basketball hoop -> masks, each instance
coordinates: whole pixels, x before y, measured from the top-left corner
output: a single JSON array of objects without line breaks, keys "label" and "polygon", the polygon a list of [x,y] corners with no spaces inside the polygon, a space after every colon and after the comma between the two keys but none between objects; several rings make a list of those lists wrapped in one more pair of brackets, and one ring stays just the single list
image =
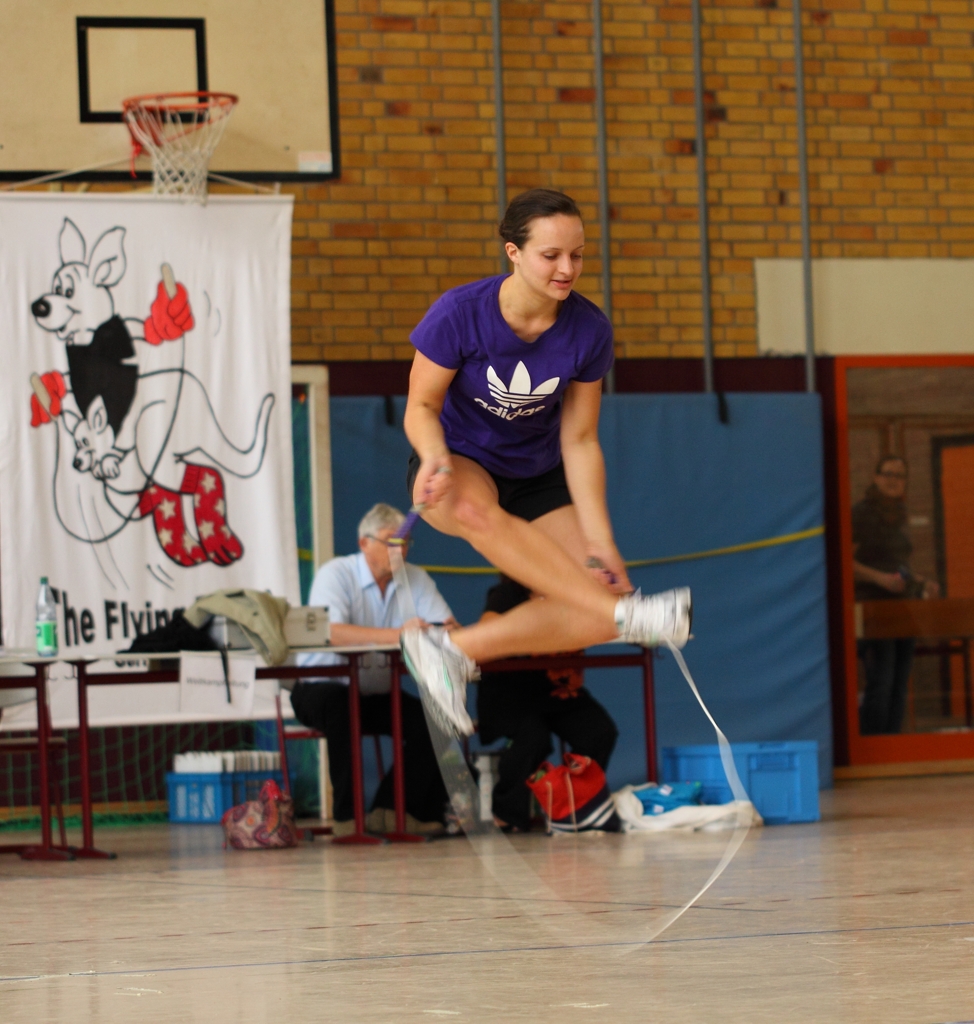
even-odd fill
[{"label": "basketball hoop", "polygon": [[205,204],[207,193],[207,178],[209,161],[222,136],[238,97],[229,93],[206,92],[181,92],[133,97],[123,101],[122,111],[132,139],[131,165],[135,177],[134,160],[145,151],[151,157],[153,168],[153,192],[157,194],[183,196]]}]

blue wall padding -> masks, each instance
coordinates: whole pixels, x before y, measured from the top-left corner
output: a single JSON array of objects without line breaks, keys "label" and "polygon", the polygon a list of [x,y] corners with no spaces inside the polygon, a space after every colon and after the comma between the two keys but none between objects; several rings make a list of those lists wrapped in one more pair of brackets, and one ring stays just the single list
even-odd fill
[{"label": "blue wall padding", "polygon": [[[606,395],[599,428],[607,463],[609,505],[620,550],[627,559],[655,558],[728,546],[806,530],[823,523],[822,444],[818,396],[802,394],[735,394],[727,396],[729,424],[719,423],[716,397],[702,394]],[[830,785],[832,758],[824,539],[820,537],[733,555],[632,570],[632,582],[648,592],[688,583],[694,590],[694,639],[686,649],[687,662],[717,722],[733,742],[810,739],[818,741],[821,785]],[[338,397],[331,403],[336,553],[355,551],[357,519],[377,500],[406,508],[405,471],[409,448],[401,428],[404,399],[394,401],[395,424],[387,424],[387,404],[379,397]],[[620,738],[608,773],[611,786],[646,781],[640,675],[637,668],[588,672],[587,684],[620,725]],[[717,742],[668,652],[657,660],[656,699],[659,746]],[[422,564],[482,566],[485,562],[462,541],[446,537],[419,523],[409,560]],[[437,582],[461,623],[476,620],[493,577],[436,575]]]}]

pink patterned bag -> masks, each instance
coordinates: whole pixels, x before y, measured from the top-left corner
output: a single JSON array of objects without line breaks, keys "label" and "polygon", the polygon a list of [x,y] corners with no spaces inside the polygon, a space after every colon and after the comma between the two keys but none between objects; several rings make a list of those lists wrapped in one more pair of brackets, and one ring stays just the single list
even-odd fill
[{"label": "pink patterned bag", "polygon": [[291,847],[297,846],[297,831],[295,825],[293,800],[283,793],[275,781],[269,780],[262,785],[258,800],[234,806],[224,813],[222,820],[225,836],[225,844],[237,849],[257,849]]}]

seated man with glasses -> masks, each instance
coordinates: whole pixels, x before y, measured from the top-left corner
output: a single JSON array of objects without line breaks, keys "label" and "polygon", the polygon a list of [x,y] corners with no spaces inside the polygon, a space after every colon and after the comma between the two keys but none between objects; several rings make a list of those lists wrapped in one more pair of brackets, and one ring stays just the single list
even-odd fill
[{"label": "seated man with glasses", "polygon": [[[341,646],[376,644],[398,644],[401,627],[421,628],[433,624],[456,626],[452,612],[428,574],[417,566],[405,565],[419,619],[403,622],[389,558],[388,543],[406,518],[399,510],[380,502],[367,512],[358,525],[359,553],[330,560],[317,571],[310,593],[309,605],[329,608],[332,645]],[[322,732],[327,738],[329,767],[333,792],[334,834],[345,835],[354,832],[348,699],[348,681],[333,678],[298,682],[290,696],[295,715],[304,725]],[[432,833],[442,830],[447,798],[419,699],[402,693],[402,716],[407,826],[410,831]],[[363,734],[391,735],[391,673],[388,655],[378,652],[360,659],[361,719]],[[394,830],[392,775],[391,768],[381,782],[366,823],[370,831]],[[332,654],[308,654],[300,656],[300,664],[343,664],[343,657]]]}]

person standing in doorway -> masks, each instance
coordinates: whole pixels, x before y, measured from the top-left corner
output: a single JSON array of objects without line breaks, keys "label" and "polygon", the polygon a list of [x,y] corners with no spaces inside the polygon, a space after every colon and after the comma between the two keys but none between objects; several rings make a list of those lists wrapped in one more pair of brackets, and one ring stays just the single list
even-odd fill
[{"label": "person standing in doorway", "polygon": [[[913,546],[905,531],[907,516],[905,499],[908,477],[907,463],[900,455],[887,455],[880,460],[864,499],[854,506],[852,513],[854,556],[855,601],[932,597],[940,596],[938,583],[915,576],[908,566]],[[865,735],[897,733],[901,731],[915,647],[914,638],[861,639],[856,648],[864,666],[866,685],[860,712],[860,734]]]}]

